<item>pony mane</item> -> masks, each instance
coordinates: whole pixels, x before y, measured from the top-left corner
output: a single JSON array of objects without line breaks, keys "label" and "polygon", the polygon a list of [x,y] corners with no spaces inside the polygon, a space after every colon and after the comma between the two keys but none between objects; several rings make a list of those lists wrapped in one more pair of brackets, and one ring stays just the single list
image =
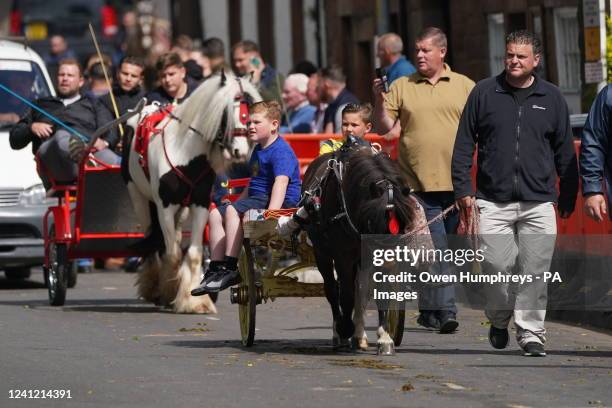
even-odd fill
[{"label": "pony mane", "polygon": [[[216,138],[218,129],[222,126],[223,122],[227,124],[224,136],[226,140],[236,126],[234,115],[234,98],[241,90],[236,76],[228,72],[224,85],[222,86],[221,74],[217,74],[203,82],[186,100],[175,109],[174,114],[182,120],[179,126],[179,134],[185,134],[190,131],[191,127],[201,132],[206,142],[211,142]],[[253,101],[261,100],[260,94],[248,80],[240,79],[243,91],[251,97]]]},{"label": "pony mane", "polygon": [[[348,211],[353,222],[361,233],[378,234],[388,234],[388,225],[387,204],[394,204],[394,210],[400,224],[400,232],[413,227],[414,213],[415,209],[409,198],[409,189],[403,180],[396,163],[383,153],[373,154],[370,149],[360,149],[350,155],[343,183],[343,189],[346,196]],[[392,203],[388,202],[387,186],[384,180],[393,186],[393,198]]]}]

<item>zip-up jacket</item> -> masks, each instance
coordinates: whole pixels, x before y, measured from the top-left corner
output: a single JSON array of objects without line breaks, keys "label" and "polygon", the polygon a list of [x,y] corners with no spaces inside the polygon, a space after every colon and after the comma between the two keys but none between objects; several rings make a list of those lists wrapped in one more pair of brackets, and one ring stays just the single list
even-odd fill
[{"label": "zip-up jacket", "polygon": [[[530,201],[539,202],[558,202],[559,211],[574,211],[578,187],[578,172],[567,104],[557,87],[536,76],[534,88],[522,104],[518,103],[505,81],[505,71],[498,76],[486,79],[478,83],[471,93],[462,114],[454,147],[452,162],[452,178],[456,199],[472,195],[471,171],[474,149],[478,145],[476,197],[496,202]],[[559,195],[557,199],[556,182],[557,174],[560,182]]]},{"label": "zip-up jacket", "polygon": [[[83,95],[78,101],[65,106],[60,98],[50,96],[41,98],[35,101],[35,105],[46,111],[85,136],[90,137],[96,130],[114,119],[113,115],[97,100]],[[53,132],[63,128],[54,123],[50,119],[34,109],[30,108],[25,113],[21,119],[11,130],[9,139],[11,147],[16,150],[22,149],[32,142],[32,150],[35,155],[43,141],[31,132],[31,124],[37,121],[53,125]],[[113,128],[100,137],[108,142],[111,148],[115,146],[119,138],[116,128]]]},{"label": "zip-up jacket", "polygon": [[[612,203],[612,144],[610,140],[612,136],[612,85],[608,85],[598,95],[590,110],[581,138],[581,146],[579,162],[582,181],[582,191],[584,195],[604,192],[604,182],[607,186],[608,203]],[[612,211],[608,211],[610,219],[612,219]]]}]

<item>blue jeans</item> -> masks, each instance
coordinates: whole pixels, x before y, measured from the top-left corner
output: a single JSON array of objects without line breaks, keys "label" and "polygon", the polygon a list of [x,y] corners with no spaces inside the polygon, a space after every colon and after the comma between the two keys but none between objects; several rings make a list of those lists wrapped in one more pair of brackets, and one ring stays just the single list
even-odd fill
[{"label": "blue jeans", "polygon": [[[236,201],[232,203],[226,203],[216,207],[223,217],[225,215],[228,206],[233,206],[238,213],[242,215],[247,211],[251,209],[267,209],[269,202],[269,195],[260,195],[258,196],[250,196]],[[292,208],[296,206],[296,203],[286,200],[285,200],[281,208]]]},{"label": "blue jeans", "polygon": [[[455,304],[455,289],[454,285],[449,285],[440,287],[423,287],[419,292],[419,308],[421,312],[444,310],[456,314],[457,310]],[[443,192],[417,192],[415,193],[424,208],[426,217],[428,221],[434,218],[455,202],[454,193],[451,191]],[[459,223],[459,216],[458,211],[453,210],[444,218],[433,223],[429,226],[433,242],[435,248],[443,250],[448,249],[448,245],[447,234],[455,234]],[[441,262],[431,266],[429,272],[433,274],[441,274],[448,275],[453,272],[451,263]]]}]

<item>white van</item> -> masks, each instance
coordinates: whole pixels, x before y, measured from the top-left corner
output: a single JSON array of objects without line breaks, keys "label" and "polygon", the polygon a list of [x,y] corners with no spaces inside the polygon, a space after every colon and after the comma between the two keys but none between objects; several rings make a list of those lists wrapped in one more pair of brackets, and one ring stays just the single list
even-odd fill
[{"label": "white van", "polygon": [[[30,146],[17,151],[11,149],[9,142],[9,132],[16,121],[28,109],[27,105],[0,88],[0,270],[4,270],[6,277],[10,279],[21,279],[30,277],[30,267],[42,265],[44,258],[44,248],[42,234],[42,219],[50,201],[46,197],[45,192],[37,173],[33,154]],[[25,45],[10,41],[0,40],[0,83],[31,102],[42,96],[56,95],[52,83],[42,60],[37,53]]]}]

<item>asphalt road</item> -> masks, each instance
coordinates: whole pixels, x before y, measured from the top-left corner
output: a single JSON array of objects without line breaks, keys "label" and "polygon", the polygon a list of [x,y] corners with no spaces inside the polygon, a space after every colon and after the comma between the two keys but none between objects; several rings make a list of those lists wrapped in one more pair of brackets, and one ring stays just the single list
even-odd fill
[{"label": "asphalt road", "polygon": [[[248,350],[241,346],[237,307],[230,304],[226,294],[219,297],[219,315],[176,315],[135,299],[134,275],[117,272],[102,272],[80,275],[77,288],[69,290],[66,307],[49,307],[39,271],[32,280],[16,284],[0,278],[0,407],[188,407],[320,407],[353,406],[390,407],[577,407],[612,406],[612,334],[550,322],[548,326],[547,358],[523,358],[514,340],[504,351],[493,350],[488,344],[486,323],[480,311],[460,309],[460,331],[453,335],[442,335],[417,328],[414,312],[409,312],[403,343],[394,357],[378,358],[373,347],[368,353],[338,354],[331,350],[330,311],[324,299],[284,299],[258,307],[256,345]],[[55,390],[70,390],[72,399],[10,399],[10,390]],[[373,312],[369,319],[369,337],[373,342],[375,318]]]}]

